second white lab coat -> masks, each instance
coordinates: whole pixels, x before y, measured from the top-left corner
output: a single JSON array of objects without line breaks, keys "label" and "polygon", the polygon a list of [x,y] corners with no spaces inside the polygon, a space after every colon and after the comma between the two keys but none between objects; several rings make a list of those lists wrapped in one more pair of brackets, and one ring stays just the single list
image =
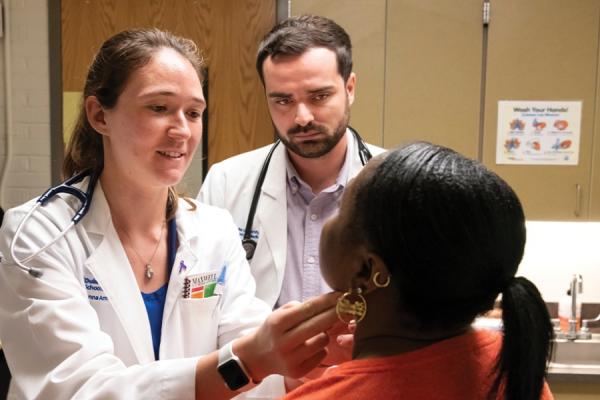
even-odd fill
[{"label": "second white lab coat", "polygon": [[[155,362],[147,313],[136,280],[112,222],[109,208],[99,183],[87,216],[62,239],[27,264],[41,269],[44,275],[37,280],[16,267],[10,258],[9,245],[18,224],[34,202],[7,211],[0,233],[0,251],[6,259],[0,268],[0,337],[13,378],[17,397],[51,399],[81,398],[140,399],[185,399],[194,397],[195,368],[198,356],[209,353],[260,324],[270,312],[270,308],[254,296],[255,286],[239,242],[237,230],[226,212],[200,203],[194,211],[181,199],[176,217],[179,246],[169,283],[164,310],[159,361]],[[67,225],[75,207],[72,195],[52,199],[28,221],[17,243],[17,256],[21,259],[51,240]],[[185,276],[208,271],[220,271],[226,266],[226,281],[223,295],[200,299],[183,299],[183,288]],[[135,203],[130,210],[135,214]]]},{"label": "second white lab coat", "polygon": [[[275,150],[262,186],[260,198],[252,226],[253,236],[258,237],[256,250],[254,256],[250,262],[251,270],[257,285],[256,295],[272,307],[276,304],[281,291],[286,263],[287,251],[287,220],[286,147],[281,143]],[[272,144],[249,152],[238,155],[213,165],[209,171],[199,193],[198,198],[202,202],[227,209],[231,213],[242,237],[260,170]],[[348,179],[354,178],[363,167],[358,152],[358,144],[355,136],[348,129],[346,133],[348,140],[348,148],[350,152],[350,164],[348,168]],[[384,149],[366,144],[373,156],[385,151]]]}]

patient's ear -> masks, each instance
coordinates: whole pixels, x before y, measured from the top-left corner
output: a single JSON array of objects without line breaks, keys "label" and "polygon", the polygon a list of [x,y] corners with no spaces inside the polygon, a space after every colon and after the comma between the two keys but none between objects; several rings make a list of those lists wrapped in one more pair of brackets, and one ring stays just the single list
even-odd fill
[{"label": "patient's ear", "polygon": [[88,96],[85,100],[85,109],[87,120],[94,130],[103,135],[108,135],[109,130],[106,121],[104,109],[98,100],[96,96]]},{"label": "patient's ear", "polygon": [[360,282],[360,286],[363,291],[369,291],[388,286],[391,278],[391,275],[385,263],[381,257],[375,253],[369,252],[366,256],[362,266],[355,278],[357,283]]},{"label": "patient's ear", "polygon": [[363,245],[357,245],[349,249],[347,255],[347,261],[342,270],[339,271],[343,279],[341,287],[345,290],[349,288],[360,288],[364,291],[366,288],[365,284],[368,279],[370,268],[368,258],[368,251]]}]

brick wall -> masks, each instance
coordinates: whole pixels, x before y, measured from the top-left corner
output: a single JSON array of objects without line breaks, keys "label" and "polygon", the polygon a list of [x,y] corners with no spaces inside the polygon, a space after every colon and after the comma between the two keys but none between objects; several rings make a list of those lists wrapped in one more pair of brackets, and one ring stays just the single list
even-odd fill
[{"label": "brick wall", "polygon": [[47,2],[43,0],[5,0],[5,13],[8,19],[10,32],[2,39],[2,52],[1,56],[2,76],[4,76],[5,53],[7,35],[10,41],[10,51],[11,87],[12,105],[8,111],[6,107],[4,82],[3,78],[0,99],[0,105],[3,111],[0,132],[0,154],[2,167],[6,154],[6,130],[5,121],[7,112],[12,118],[12,128],[10,134],[12,159],[8,167],[6,178],[0,190],[0,202],[5,209],[14,206],[40,194],[49,186],[51,181],[50,166],[50,126],[49,103],[48,32],[48,19]]}]

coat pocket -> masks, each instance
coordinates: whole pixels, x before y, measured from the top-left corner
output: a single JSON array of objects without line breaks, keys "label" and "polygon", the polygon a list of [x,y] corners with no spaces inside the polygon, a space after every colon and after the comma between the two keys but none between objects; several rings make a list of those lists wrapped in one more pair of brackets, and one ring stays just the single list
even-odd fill
[{"label": "coat pocket", "polygon": [[182,349],[185,356],[195,356],[205,354],[213,351],[217,349],[220,312],[219,306],[220,300],[220,296],[212,296],[207,298],[185,299],[182,298],[178,299],[179,309],[176,317],[177,323],[181,328],[183,343]]}]

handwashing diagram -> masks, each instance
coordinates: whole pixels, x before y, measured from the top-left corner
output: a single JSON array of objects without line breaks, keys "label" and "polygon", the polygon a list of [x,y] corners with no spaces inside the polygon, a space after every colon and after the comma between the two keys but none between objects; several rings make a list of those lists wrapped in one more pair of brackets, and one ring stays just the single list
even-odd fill
[{"label": "handwashing diagram", "polygon": [[578,165],[579,153],[581,115],[582,101],[498,101],[498,115],[496,157],[496,164],[510,164],[565,165]]}]

